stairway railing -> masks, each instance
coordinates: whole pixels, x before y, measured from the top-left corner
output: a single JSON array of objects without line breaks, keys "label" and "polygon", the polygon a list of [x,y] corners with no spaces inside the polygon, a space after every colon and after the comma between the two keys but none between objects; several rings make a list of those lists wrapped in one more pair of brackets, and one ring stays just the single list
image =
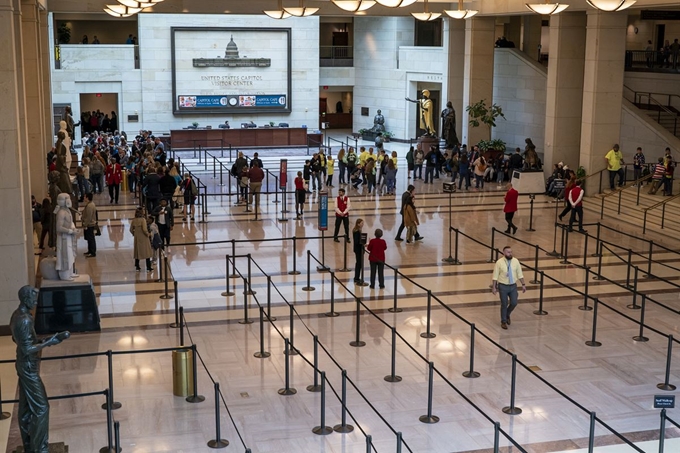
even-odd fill
[{"label": "stairway railing", "polygon": [[637,187],[637,193],[636,206],[640,205],[639,204],[640,198],[640,190],[642,186],[642,182],[649,180],[653,175],[651,173],[647,175],[621,187],[620,188],[610,192],[602,195],[601,200],[601,207],[600,218],[603,219],[604,209],[606,199],[613,195],[618,194],[618,198],[617,215],[621,215],[621,205],[622,195],[623,191],[633,187]]},{"label": "stairway railing", "polygon": [[646,230],[647,218],[648,212],[654,210],[660,206],[662,207],[661,222],[661,229],[664,229],[665,216],[666,206],[669,202],[680,198],[680,193],[665,199],[647,208],[643,209],[644,216],[643,219],[643,234],[646,234]]}]

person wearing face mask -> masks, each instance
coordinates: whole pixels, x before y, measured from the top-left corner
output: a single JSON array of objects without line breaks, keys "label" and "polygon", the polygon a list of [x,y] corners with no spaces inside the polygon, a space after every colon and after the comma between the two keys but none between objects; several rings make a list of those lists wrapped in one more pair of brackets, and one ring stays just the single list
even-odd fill
[{"label": "person wearing face mask", "polygon": [[505,331],[511,323],[510,315],[517,305],[518,301],[518,295],[517,282],[519,281],[522,286],[522,292],[526,293],[526,288],[520,262],[513,256],[511,247],[505,246],[503,249],[503,256],[495,264],[492,280],[492,293],[495,295],[500,293],[501,318],[501,326]]}]

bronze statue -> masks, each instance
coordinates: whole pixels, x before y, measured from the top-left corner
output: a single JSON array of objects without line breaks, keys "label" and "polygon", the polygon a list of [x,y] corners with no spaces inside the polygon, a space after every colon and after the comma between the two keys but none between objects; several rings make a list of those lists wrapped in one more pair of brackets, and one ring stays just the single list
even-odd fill
[{"label": "bronze statue", "polygon": [[64,131],[59,131],[57,135],[58,139],[55,146],[57,155],[56,169],[59,173],[59,178],[58,185],[61,193],[72,194],[73,191],[67,161],[67,156],[69,156],[69,151],[65,145],[66,135]]},{"label": "bronze statue", "polygon": [[525,141],[524,165],[524,169],[541,169],[540,160],[536,151],[536,147],[530,138],[526,138]]},{"label": "bronze statue", "polygon": [[373,132],[377,134],[385,131],[385,125],[384,127],[385,120],[384,116],[382,114],[380,109],[378,109],[377,112],[376,116],[374,118],[374,124],[371,130],[371,132]]},{"label": "bronze statue", "polygon": [[31,312],[36,306],[38,291],[33,286],[22,286],[18,293],[20,304],[11,316],[10,325],[12,338],[16,345],[16,366],[19,388],[19,402],[18,413],[20,430],[25,453],[48,453],[49,417],[49,404],[43,383],[39,375],[40,353],[44,348],[58,344],[70,337],[69,331],[61,332],[42,340],[38,340],[34,328],[34,319]]},{"label": "bronze statue", "polygon": [[441,112],[442,124],[442,139],[445,140],[447,150],[448,149],[452,149],[460,143],[458,139],[455,127],[456,125],[456,113],[451,101],[448,101],[445,109]]},{"label": "bronze statue", "polygon": [[419,105],[420,128],[425,131],[425,136],[436,137],[435,129],[433,123],[433,116],[432,112],[433,108],[433,103],[431,99],[429,90],[422,90],[422,98],[418,100],[413,100],[409,98],[406,98],[407,101],[415,103]]}]

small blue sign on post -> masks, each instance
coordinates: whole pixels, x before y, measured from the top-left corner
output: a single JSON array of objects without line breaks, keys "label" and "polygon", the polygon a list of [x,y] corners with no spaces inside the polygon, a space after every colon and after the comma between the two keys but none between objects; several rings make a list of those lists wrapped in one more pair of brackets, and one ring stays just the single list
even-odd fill
[{"label": "small blue sign on post", "polygon": [[654,409],[667,409],[674,408],[675,404],[675,395],[654,395]]},{"label": "small blue sign on post", "polygon": [[326,191],[319,192],[318,217],[318,231],[324,231],[328,230],[328,192]]}]

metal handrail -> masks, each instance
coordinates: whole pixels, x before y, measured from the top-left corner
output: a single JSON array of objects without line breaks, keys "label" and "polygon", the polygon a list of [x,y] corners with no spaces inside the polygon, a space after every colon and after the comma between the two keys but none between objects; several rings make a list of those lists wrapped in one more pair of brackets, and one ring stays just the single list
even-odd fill
[{"label": "metal handrail", "polygon": [[652,178],[653,174],[651,173],[647,175],[621,187],[620,188],[605,194],[601,195],[601,208],[600,219],[603,219],[605,200],[609,197],[615,194],[619,194],[618,201],[617,215],[621,215],[621,205],[622,195],[623,191],[632,187],[637,186],[638,193],[637,196],[636,206],[639,205],[641,183]]},{"label": "metal handrail", "polygon": [[625,190],[643,181],[650,179],[653,175],[651,173],[647,175],[621,187],[611,192],[603,194],[601,198],[604,199],[612,195],[616,194]]},{"label": "metal handrail", "polygon": [[665,228],[664,227],[665,215],[665,208],[667,203],[676,199],[680,198],[680,193],[677,194],[659,202],[649,207],[643,209],[644,216],[643,219],[643,234],[647,233],[646,232],[646,226],[647,216],[648,212],[662,206],[661,229]]}]

